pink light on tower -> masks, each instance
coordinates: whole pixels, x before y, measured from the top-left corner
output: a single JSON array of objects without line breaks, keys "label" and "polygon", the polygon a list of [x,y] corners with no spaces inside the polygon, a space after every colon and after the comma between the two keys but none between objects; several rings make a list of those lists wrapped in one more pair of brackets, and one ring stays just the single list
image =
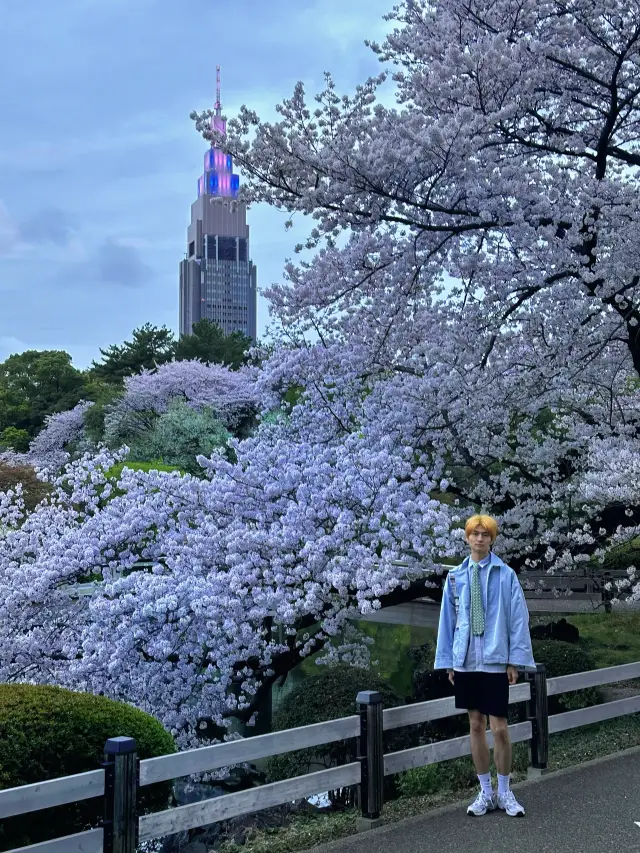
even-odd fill
[{"label": "pink light on tower", "polygon": [[[204,194],[219,197],[237,197],[239,192],[240,177],[233,173],[233,162],[232,155],[226,153],[221,147],[217,147],[215,138],[213,138],[209,148],[204,157],[204,173],[201,177],[198,184],[198,198]],[[216,68],[216,81],[217,87],[215,109],[210,120],[210,131],[218,137],[226,137],[226,121],[222,115],[220,75],[220,67],[219,64]]]}]

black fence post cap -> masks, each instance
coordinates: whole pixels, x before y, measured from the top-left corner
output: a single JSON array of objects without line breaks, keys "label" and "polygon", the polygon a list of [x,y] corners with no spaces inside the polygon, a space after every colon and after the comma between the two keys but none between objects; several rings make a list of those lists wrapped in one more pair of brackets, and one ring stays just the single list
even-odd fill
[{"label": "black fence post cap", "polygon": [[360,691],[357,695],[356,700],[357,704],[366,705],[382,704],[382,694],[377,691]]},{"label": "black fence post cap", "polygon": [[104,753],[113,755],[118,754],[127,754],[135,752],[137,748],[135,738],[120,736],[119,737],[111,738],[106,741],[104,749]]}]

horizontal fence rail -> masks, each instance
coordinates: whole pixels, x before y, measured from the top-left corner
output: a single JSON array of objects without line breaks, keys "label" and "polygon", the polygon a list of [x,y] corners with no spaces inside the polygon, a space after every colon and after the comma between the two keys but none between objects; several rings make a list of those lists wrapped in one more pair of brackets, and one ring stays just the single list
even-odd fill
[{"label": "horizontal fence rail", "polygon": [[141,761],[140,766],[140,782],[141,786],[202,772],[208,772],[224,767],[281,754],[296,750],[335,742],[357,737],[360,732],[360,721],[357,715],[353,716],[267,734]]},{"label": "horizontal fence rail", "polygon": [[590,687],[595,687],[616,682],[640,678],[640,661],[621,665],[571,674],[547,679],[547,692],[549,696],[556,695]]},{"label": "horizontal fence rail", "polygon": [[[272,807],[327,791],[360,785],[360,803],[366,826],[378,825],[382,807],[382,777],[471,754],[469,735],[386,754],[383,750],[383,732],[464,714],[467,710],[455,708],[455,699],[451,697],[382,710],[382,695],[372,690],[358,693],[357,713],[348,717],[154,758],[138,762],[133,739],[120,737],[109,740],[104,748],[114,761],[130,767],[128,794],[118,788],[118,773],[109,775],[106,764],[100,770],[0,791],[0,819],[101,796],[105,803],[105,827],[18,849],[24,853],[134,853],[138,843]],[[357,738],[357,761],[297,777],[155,813],[137,817],[138,789],[144,786],[298,750]],[[531,768],[545,769],[547,764],[549,734],[640,712],[640,695],[549,716],[547,697],[593,687],[640,678],[640,662],[547,679],[544,666],[538,665],[534,672],[525,672],[526,682],[509,687],[509,704],[526,703],[526,720],[508,726],[511,742],[530,742]],[[128,827],[127,841],[123,843],[124,834],[114,830],[115,825]],[[493,735],[489,730],[487,740],[493,747]]]},{"label": "horizontal fence rail", "polygon": [[[384,756],[384,775],[395,774],[406,770],[465,756],[471,754],[470,737],[466,735],[461,737],[391,753]],[[530,722],[521,722],[508,727],[512,743],[530,740],[532,733],[532,726]],[[486,733],[489,746],[493,747],[493,736],[490,731]]]},{"label": "horizontal fence rail", "polygon": [[15,849],[8,853],[103,853],[103,829],[93,829],[88,831],[43,842]]},{"label": "horizontal fence rail", "polygon": [[[383,726],[385,731],[397,728],[468,713],[465,709],[455,708],[455,697],[447,697],[442,699],[433,700],[385,709],[383,713]],[[530,686],[527,682],[509,687],[509,704],[530,700]]]},{"label": "horizontal fence rail", "polygon": [[141,817],[139,841],[144,841],[202,826],[222,820],[287,803],[291,801],[327,791],[358,784],[361,777],[361,765],[357,762],[255,788]]},{"label": "horizontal fence rail", "polygon": [[549,733],[555,733],[630,714],[640,712],[640,694],[626,698],[550,716],[549,721]]},{"label": "horizontal fence rail", "polygon": [[104,795],[104,772],[99,770],[73,775],[8,789],[0,790],[0,819],[48,808],[72,803]]}]

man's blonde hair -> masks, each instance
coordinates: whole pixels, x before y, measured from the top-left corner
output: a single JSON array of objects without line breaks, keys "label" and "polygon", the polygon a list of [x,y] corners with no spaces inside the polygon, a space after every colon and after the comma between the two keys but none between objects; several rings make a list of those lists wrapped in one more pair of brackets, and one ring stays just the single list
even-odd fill
[{"label": "man's blonde hair", "polygon": [[493,517],[483,514],[475,514],[468,519],[465,524],[465,535],[468,537],[475,527],[479,525],[483,526],[490,534],[492,539],[492,543],[494,542],[498,534],[498,523]]}]

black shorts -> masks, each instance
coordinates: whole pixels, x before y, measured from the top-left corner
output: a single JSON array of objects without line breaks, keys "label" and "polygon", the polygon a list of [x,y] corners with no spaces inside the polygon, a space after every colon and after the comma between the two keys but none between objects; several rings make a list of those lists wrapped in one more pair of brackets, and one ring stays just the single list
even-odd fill
[{"label": "black shorts", "polygon": [[507,673],[463,672],[454,671],[454,682],[455,707],[478,711],[487,715],[504,718],[508,717],[509,695],[509,683]]}]

